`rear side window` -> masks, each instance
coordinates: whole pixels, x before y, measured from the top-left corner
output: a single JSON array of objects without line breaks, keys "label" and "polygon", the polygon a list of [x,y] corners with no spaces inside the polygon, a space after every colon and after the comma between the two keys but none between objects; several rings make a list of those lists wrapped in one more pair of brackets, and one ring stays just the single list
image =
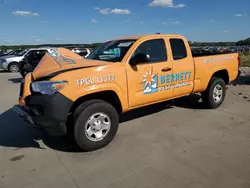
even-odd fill
[{"label": "rear side window", "polygon": [[187,57],[187,54],[186,47],[183,40],[181,39],[170,39],[170,43],[172,51],[173,58],[174,60],[178,60],[183,59]]},{"label": "rear side window", "polygon": [[150,40],[146,41],[141,44],[140,45],[135,51],[133,55],[133,56],[139,53],[143,53],[149,56],[149,63],[151,63],[162,62],[167,61],[167,56],[165,42],[163,39],[153,39],[155,40]]}]

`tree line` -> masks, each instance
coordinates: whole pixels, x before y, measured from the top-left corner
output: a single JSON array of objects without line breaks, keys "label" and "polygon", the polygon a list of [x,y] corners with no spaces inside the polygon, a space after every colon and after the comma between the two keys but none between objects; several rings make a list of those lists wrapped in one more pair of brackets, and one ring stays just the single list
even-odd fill
[{"label": "tree line", "polygon": [[241,40],[237,42],[195,42],[189,41],[189,44],[192,46],[200,47],[211,46],[241,46],[250,45],[250,37],[244,40]]},{"label": "tree line", "polygon": [[[103,43],[94,43],[92,44],[51,44],[33,45],[18,45],[6,46],[4,45],[0,46],[0,50],[14,50],[30,48],[48,47],[78,47],[95,49],[96,48]],[[195,42],[189,41],[189,44],[192,46],[200,47],[209,46],[235,46],[250,45],[250,37],[244,40],[241,40],[237,42]]]}]

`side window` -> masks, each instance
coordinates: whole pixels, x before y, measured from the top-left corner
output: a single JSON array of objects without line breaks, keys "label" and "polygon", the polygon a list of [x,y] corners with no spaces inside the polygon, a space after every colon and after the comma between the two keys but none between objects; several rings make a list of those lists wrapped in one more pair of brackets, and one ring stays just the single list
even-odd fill
[{"label": "side window", "polygon": [[173,58],[174,60],[178,60],[183,59],[187,57],[187,54],[186,47],[183,40],[181,39],[170,39],[170,43],[172,51]]},{"label": "side window", "polygon": [[36,51],[32,50],[30,50],[24,57],[24,58],[29,59],[34,58],[32,57],[36,56]]},{"label": "side window", "polygon": [[36,54],[36,51],[32,50],[31,50],[25,55],[27,56],[31,56]]},{"label": "side window", "polygon": [[153,39],[155,40],[150,40],[145,42],[141,44],[140,45],[135,51],[133,55],[133,56],[139,53],[141,53],[146,54],[149,58],[149,62],[146,63],[150,63],[161,62],[167,61],[167,56],[165,42],[163,39]]},{"label": "side window", "polygon": [[37,54],[40,56],[44,56],[47,52],[46,50],[40,50],[36,52],[38,53]]}]

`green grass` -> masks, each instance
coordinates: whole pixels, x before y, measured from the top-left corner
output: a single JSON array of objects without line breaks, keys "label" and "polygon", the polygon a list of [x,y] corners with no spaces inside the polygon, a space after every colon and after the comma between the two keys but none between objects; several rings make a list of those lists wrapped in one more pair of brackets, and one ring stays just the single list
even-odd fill
[{"label": "green grass", "polygon": [[241,66],[248,67],[250,67],[250,54],[242,54],[240,55],[241,61]]}]

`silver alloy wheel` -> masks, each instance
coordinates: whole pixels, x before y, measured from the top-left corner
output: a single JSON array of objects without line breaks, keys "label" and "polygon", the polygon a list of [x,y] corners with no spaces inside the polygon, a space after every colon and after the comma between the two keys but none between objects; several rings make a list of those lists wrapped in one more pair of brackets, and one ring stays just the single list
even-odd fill
[{"label": "silver alloy wheel", "polygon": [[110,130],[111,126],[111,121],[108,115],[100,112],[92,115],[90,117],[87,121],[85,125],[85,134],[89,140],[93,141],[94,142],[100,141],[104,139],[106,137]]},{"label": "silver alloy wheel", "polygon": [[221,85],[217,84],[214,88],[213,91],[213,98],[216,103],[220,102],[222,99],[223,93],[223,89]]},{"label": "silver alloy wheel", "polygon": [[18,72],[19,70],[19,66],[16,64],[14,64],[10,66],[10,71],[13,72]]}]

